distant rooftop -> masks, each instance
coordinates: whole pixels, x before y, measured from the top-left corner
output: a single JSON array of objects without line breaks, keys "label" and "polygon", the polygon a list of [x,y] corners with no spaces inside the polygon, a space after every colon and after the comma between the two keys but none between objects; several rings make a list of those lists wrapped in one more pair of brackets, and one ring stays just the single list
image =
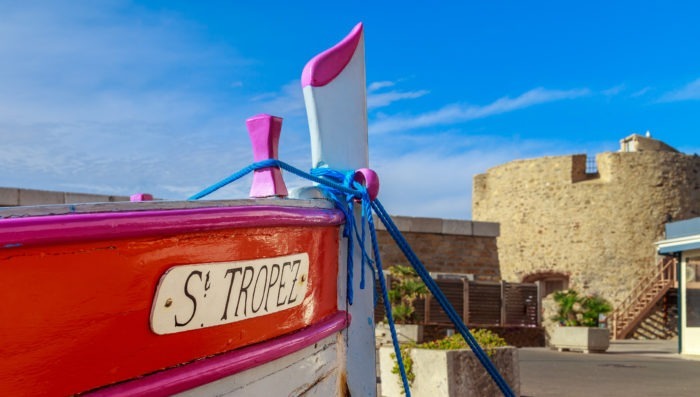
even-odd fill
[{"label": "distant rooftop", "polygon": [[103,195],[98,194],[80,193],[52,191],[4,187],[0,187],[0,207],[25,206],[41,205],[62,204],[82,203],[103,202],[127,201],[131,200],[129,196]]},{"label": "distant rooftop", "polygon": [[700,249],[700,217],[665,224],[666,234],[666,240],[661,241],[656,243],[659,254],[667,254]]},{"label": "distant rooftop", "polygon": [[700,235],[700,217],[690,219],[667,223],[665,226],[667,239],[672,239],[692,236],[695,235]]},{"label": "distant rooftop", "polygon": [[646,136],[635,134],[630,135],[620,141],[620,152],[632,152],[655,151],[678,152],[678,150],[659,140],[653,139],[649,131],[647,131]]}]

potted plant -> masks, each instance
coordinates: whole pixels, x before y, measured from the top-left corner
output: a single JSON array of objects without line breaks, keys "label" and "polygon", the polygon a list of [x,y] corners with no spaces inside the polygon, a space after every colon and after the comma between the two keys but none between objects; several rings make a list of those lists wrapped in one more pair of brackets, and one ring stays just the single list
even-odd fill
[{"label": "potted plant", "polygon": [[[399,342],[423,342],[423,324],[417,324],[415,302],[419,299],[424,299],[428,292],[428,289],[411,266],[396,265],[389,268],[388,271],[390,278],[388,294]],[[387,324],[381,323],[377,326],[376,336],[381,345],[390,342],[390,333]]]},{"label": "potted plant", "polygon": [[550,346],[560,351],[567,350],[581,351],[585,353],[594,352],[603,352],[608,349],[610,336],[608,328],[601,328],[600,319],[612,310],[611,305],[604,298],[593,295],[581,296],[574,290],[562,290],[554,293],[554,301],[557,306],[556,314],[551,319],[560,325],[552,329],[550,340]]},{"label": "potted plant", "polygon": [[[401,348],[402,357],[413,396],[447,397],[460,396],[502,396],[499,388],[487,373],[461,335],[457,334],[439,340],[420,344],[412,343],[404,343]],[[484,350],[516,395],[520,394],[518,350],[510,346],[498,335],[490,331],[481,329],[471,332],[479,344]],[[391,347],[381,347],[380,355],[381,395],[385,397],[398,397],[404,393],[395,356]]]}]

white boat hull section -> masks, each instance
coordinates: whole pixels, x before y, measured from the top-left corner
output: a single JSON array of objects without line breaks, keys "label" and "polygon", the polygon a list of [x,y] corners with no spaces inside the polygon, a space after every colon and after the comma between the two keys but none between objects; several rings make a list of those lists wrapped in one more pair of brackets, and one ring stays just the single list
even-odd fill
[{"label": "white boat hull section", "polygon": [[324,397],[344,395],[345,386],[343,362],[345,362],[342,332],[323,339],[312,345],[284,357],[245,371],[176,395],[183,397],[223,396],[232,397],[248,397],[315,396]]}]

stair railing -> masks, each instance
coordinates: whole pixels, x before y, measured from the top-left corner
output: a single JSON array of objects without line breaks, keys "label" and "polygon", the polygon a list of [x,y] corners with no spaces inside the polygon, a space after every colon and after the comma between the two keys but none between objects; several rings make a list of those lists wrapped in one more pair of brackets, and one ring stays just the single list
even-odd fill
[{"label": "stair railing", "polygon": [[[612,317],[612,335],[613,339],[623,339],[630,330],[641,321],[641,317],[645,316],[649,311],[652,306],[656,304],[666,291],[675,285],[676,279],[676,258],[664,256],[659,260],[657,268],[650,274],[641,279],[639,283],[631,290],[626,299],[621,302],[613,312]],[[649,294],[654,295],[649,299],[643,299]],[[641,309],[637,306],[641,303],[645,306]]]}]

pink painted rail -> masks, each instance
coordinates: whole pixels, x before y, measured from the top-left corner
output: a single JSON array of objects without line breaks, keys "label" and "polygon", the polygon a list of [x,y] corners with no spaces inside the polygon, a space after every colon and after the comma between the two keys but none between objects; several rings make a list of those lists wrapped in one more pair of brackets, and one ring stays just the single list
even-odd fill
[{"label": "pink painted rail", "polygon": [[151,397],[165,397],[201,386],[244,371],[293,353],[303,348],[311,345],[346,328],[350,322],[349,313],[340,311],[316,324],[297,332],[255,345],[160,372],[141,378],[94,391],[86,394],[92,397],[113,397],[128,396]]},{"label": "pink painted rail", "polygon": [[197,231],[209,231],[235,227],[250,227],[311,225],[337,225],[345,221],[342,212],[338,210],[268,206],[242,206],[238,207],[218,207],[146,211],[71,214],[20,218],[0,219],[0,249],[54,243],[62,243],[74,241],[93,241],[101,239],[116,238],[139,237]]}]

